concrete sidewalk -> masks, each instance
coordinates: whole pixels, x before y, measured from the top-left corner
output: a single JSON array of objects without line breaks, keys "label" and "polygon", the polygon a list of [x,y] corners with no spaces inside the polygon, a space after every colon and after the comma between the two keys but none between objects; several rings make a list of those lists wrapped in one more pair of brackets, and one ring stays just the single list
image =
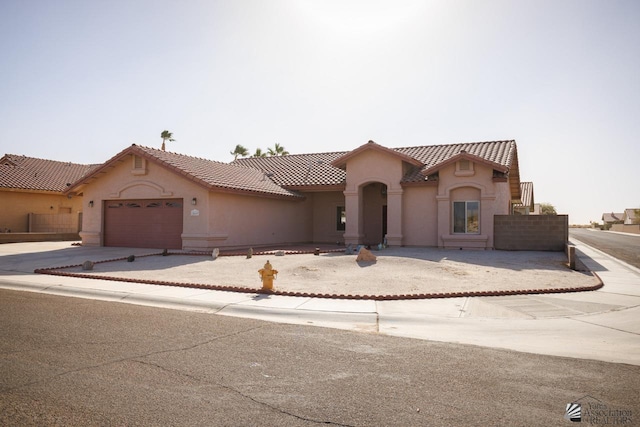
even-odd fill
[{"label": "concrete sidewalk", "polygon": [[69,255],[79,248],[69,249],[69,242],[31,243],[0,245],[0,288],[120,302],[259,319],[269,321],[320,326],[447,342],[461,343],[535,353],[640,365],[640,271],[618,261],[572,238],[581,261],[601,278],[605,286],[599,291],[559,294],[387,301],[329,299],[240,293],[44,275],[29,273],[37,268],[58,266],[81,263],[85,259],[113,259],[131,254],[142,255],[151,251],[116,248],[82,248],[82,257],[70,262]]}]

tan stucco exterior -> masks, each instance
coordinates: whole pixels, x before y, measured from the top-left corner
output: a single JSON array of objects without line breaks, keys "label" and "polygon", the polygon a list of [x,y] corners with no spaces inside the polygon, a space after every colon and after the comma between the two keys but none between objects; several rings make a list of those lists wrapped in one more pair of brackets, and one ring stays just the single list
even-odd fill
[{"label": "tan stucco exterior", "polygon": [[[84,222],[81,237],[85,245],[104,245],[104,227],[103,208],[105,201],[137,199],[181,199],[183,203],[183,217],[182,248],[186,250],[210,250],[217,247],[234,248],[291,243],[305,243],[376,244],[384,242],[392,246],[431,246],[445,248],[493,248],[493,215],[510,214],[512,203],[520,196],[511,194],[513,183],[495,171],[493,164],[467,156],[428,170],[436,179],[405,183],[402,178],[416,165],[414,160],[372,143],[364,146],[335,161],[333,165],[347,171],[343,189],[337,190],[335,186],[298,191],[299,197],[277,197],[209,187],[171,168],[148,159],[136,167],[132,153],[117,159],[90,180],[75,186],[74,193],[83,195]],[[479,203],[478,231],[455,234],[453,226],[453,204],[457,201]],[[336,218],[341,207],[345,207],[346,225],[344,231],[339,229]]]},{"label": "tan stucco exterior", "polygon": [[387,244],[392,245],[402,245],[403,241],[402,220],[402,195],[404,191],[400,183],[403,176],[403,162],[399,158],[377,150],[363,150],[357,155],[349,159],[346,165],[347,176],[346,187],[344,191],[348,221],[346,227],[345,244],[371,243],[369,244],[380,243],[379,234],[374,230],[381,227],[381,220],[379,216],[380,208],[385,202],[379,198],[381,193],[376,191],[378,186],[369,186],[369,184],[378,183],[383,184],[386,188],[387,222]]},{"label": "tan stucco exterior", "polygon": [[[438,246],[446,248],[493,248],[493,215],[509,214],[511,197],[508,182],[493,180],[493,169],[480,163],[472,163],[472,172],[461,172],[457,170],[457,164],[452,164],[443,168],[439,173],[438,193],[436,197],[438,208]],[[458,234],[453,232],[452,217],[452,207],[454,201],[480,201],[480,229],[478,234]]]},{"label": "tan stucco exterior", "polygon": [[[309,198],[298,201],[280,200],[255,196],[247,196],[224,192],[214,192],[178,175],[173,171],[152,162],[146,162],[144,174],[133,168],[133,156],[128,156],[105,175],[82,188],[86,207],[83,219],[83,230],[80,234],[85,245],[102,245],[104,241],[103,207],[106,200],[155,199],[183,199],[183,250],[204,250],[216,247],[238,247],[254,245],[266,245],[285,242],[312,242],[312,206]],[[93,207],[88,206],[93,200]]]}]

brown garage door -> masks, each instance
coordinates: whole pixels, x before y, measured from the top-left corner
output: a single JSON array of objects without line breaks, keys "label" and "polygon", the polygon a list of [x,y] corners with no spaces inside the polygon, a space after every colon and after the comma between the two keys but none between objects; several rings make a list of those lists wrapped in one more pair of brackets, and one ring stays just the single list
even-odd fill
[{"label": "brown garage door", "polygon": [[182,249],[181,235],[183,227],[183,199],[158,200],[142,199],[140,200],[127,200],[105,201],[104,208],[104,245],[114,247],[133,247],[167,249]]}]

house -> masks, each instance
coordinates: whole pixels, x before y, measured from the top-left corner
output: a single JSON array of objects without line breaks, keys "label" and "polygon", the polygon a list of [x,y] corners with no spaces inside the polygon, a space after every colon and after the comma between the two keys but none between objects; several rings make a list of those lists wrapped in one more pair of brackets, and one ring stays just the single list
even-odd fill
[{"label": "house", "polygon": [[309,242],[319,243],[376,244],[384,242],[396,246],[432,246],[446,248],[493,248],[493,216],[511,214],[514,205],[523,204],[516,143],[510,140],[398,148],[388,148],[371,141],[350,151],[238,159],[228,164],[136,145],[128,147],[68,187],[64,194],[83,197],[83,229],[80,234],[84,245],[122,246],[198,250]]},{"label": "house", "polygon": [[616,213],[610,212],[612,213],[603,213],[601,220],[602,220],[605,227],[609,227],[614,224],[623,224],[624,222],[623,218],[624,214],[625,213]]},{"label": "house", "polygon": [[513,206],[513,213],[517,215],[534,215],[540,213],[539,204],[535,204],[534,200],[533,183],[531,182],[521,182],[520,187],[521,199],[522,203],[515,203]]},{"label": "house", "polygon": [[82,209],[82,203],[80,199],[64,192],[69,186],[91,170],[96,165],[83,165],[10,154],[5,154],[0,160],[0,231],[17,233],[46,231],[71,232],[78,232],[80,223],[79,214]]},{"label": "house", "polygon": [[625,209],[625,210],[622,216],[622,220],[623,224],[627,225],[628,224],[636,224],[640,223],[640,209],[637,209],[632,208],[628,209]]}]

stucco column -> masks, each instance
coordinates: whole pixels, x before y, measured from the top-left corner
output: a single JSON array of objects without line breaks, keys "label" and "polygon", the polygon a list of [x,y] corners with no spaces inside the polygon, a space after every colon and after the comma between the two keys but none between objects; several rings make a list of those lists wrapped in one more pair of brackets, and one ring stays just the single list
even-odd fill
[{"label": "stucco column", "polygon": [[480,218],[480,231],[481,235],[485,235],[488,237],[486,249],[493,249],[494,225],[495,205],[496,196],[492,195],[481,195]]},{"label": "stucco column", "polygon": [[362,229],[362,221],[361,219],[362,215],[360,191],[358,189],[354,191],[345,190],[343,193],[345,197],[345,209],[346,219],[344,239],[346,245],[352,244],[355,245],[362,243],[363,236]]},{"label": "stucco column", "polygon": [[402,202],[403,188],[397,189],[388,189],[387,194],[387,244],[391,246],[402,246],[403,242],[402,225]]},{"label": "stucco column", "polygon": [[451,234],[450,215],[451,215],[450,211],[451,207],[450,199],[448,195],[436,195],[437,205],[437,239],[439,248],[444,248],[444,242],[441,236],[447,236]]}]

